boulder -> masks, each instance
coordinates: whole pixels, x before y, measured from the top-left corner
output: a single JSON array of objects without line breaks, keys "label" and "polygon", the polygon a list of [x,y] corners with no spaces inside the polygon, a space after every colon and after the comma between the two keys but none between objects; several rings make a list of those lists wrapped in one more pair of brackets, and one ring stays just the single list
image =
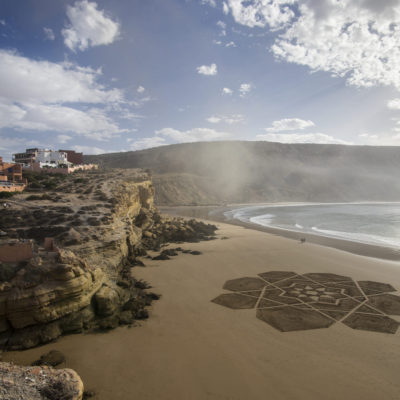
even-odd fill
[{"label": "boulder", "polygon": [[119,307],[120,303],[119,296],[117,291],[107,286],[103,286],[102,288],[98,290],[94,296],[96,310],[96,314],[102,317],[106,317],[111,315],[116,312]]},{"label": "boulder", "polygon": [[78,374],[74,371],[70,369],[55,369],[47,367],[24,367],[6,363],[0,362],[0,374],[1,378],[0,385],[0,399],[15,400],[23,399],[28,400],[56,399],[71,400],[82,400],[84,388],[82,381]]},{"label": "boulder", "polygon": [[51,351],[45,354],[44,354],[37,360],[32,363],[33,366],[38,365],[45,365],[53,367],[57,366],[61,364],[65,363],[66,360],[64,355],[62,352],[55,350],[51,350]]}]

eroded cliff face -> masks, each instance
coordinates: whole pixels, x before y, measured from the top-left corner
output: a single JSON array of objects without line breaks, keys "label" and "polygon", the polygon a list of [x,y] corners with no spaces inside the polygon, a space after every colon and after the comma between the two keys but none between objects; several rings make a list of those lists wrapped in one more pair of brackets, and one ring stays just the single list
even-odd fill
[{"label": "eroded cliff face", "polygon": [[[49,200],[28,201],[24,198],[11,202],[10,217],[2,227],[10,238],[35,238],[39,245],[33,258],[25,262],[1,264],[2,274],[0,281],[0,344],[7,349],[17,349],[33,347],[53,340],[65,333],[79,332],[96,329],[110,329],[122,324],[131,324],[135,319],[147,317],[146,307],[156,296],[143,290],[145,285],[131,277],[130,268],[134,265],[137,254],[144,254],[142,243],[142,232],[160,218],[153,205],[154,191],[150,178],[140,171],[121,174],[93,175],[97,187],[85,196],[80,195],[79,188],[70,188],[64,197],[64,207],[56,206],[60,211],[53,220],[48,217],[54,207]],[[54,248],[43,249],[42,232],[59,232],[54,239]],[[25,223],[32,221],[36,217],[36,225]]]},{"label": "eroded cliff face", "polygon": [[60,250],[59,252],[39,253],[17,272],[16,276],[8,282],[3,282],[0,286],[0,343],[10,349],[29,348],[55,339],[63,333],[80,331],[90,328],[90,323],[95,317],[91,304],[93,297],[102,286],[107,283],[107,276],[102,270],[91,266],[68,250]]}]

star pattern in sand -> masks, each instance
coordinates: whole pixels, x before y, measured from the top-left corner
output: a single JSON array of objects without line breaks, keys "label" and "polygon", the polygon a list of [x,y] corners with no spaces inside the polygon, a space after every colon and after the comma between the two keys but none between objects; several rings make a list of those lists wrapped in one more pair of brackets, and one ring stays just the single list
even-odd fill
[{"label": "star pattern in sand", "polygon": [[349,277],[328,273],[309,273],[301,275],[287,271],[269,271],[258,275],[258,277],[247,277],[226,281],[223,288],[231,292],[220,295],[211,301],[215,303],[233,309],[257,309],[256,317],[282,332],[326,328],[339,321],[354,329],[395,334],[400,323],[389,316],[400,316],[400,297],[389,293],[397,291],[389,284],[370,281],[354,281]]}]

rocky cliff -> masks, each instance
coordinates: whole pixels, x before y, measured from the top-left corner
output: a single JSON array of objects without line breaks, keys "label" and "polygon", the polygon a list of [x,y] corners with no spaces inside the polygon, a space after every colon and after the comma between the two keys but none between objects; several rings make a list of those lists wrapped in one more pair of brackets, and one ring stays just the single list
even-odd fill
[{"label": "rocky cliff", "polygon": [[147,291],[148,285],[135,279],[130,272],[135,264],[143,264],[139,257],[145,255],[148,249],[159,249],[164,242],[207,238],[216,230],[199,223],[160,217],[154,205],[154,189],[148,175],[140,170],[117,171],[82,173],[67,177],[59,177],[55,189],[43,190],[33,195],[28,193],[20,195],[9,201],[5,212],[0,215],[0,225],[3,232],[3,244],[13,240],[34,239],[37,245],[33,252],[33,257],[24,261],[4,263],[0,264],[0,344],[7,349],[19,349],[33,347],[53,340],[63,334],[101,329],[110,329],[122,324],[132,324],[134,320],[147,317],[146,306],[159,296]]}]

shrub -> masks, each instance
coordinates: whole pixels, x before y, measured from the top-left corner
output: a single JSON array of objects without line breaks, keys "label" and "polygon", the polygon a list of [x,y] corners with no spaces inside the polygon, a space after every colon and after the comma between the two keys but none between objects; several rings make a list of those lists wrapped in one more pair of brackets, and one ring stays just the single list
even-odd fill
[{"label": "shrub", "polygon": [[13,197],[15,194],[15,192],[0,192],[0,199],[7,199]]}]

